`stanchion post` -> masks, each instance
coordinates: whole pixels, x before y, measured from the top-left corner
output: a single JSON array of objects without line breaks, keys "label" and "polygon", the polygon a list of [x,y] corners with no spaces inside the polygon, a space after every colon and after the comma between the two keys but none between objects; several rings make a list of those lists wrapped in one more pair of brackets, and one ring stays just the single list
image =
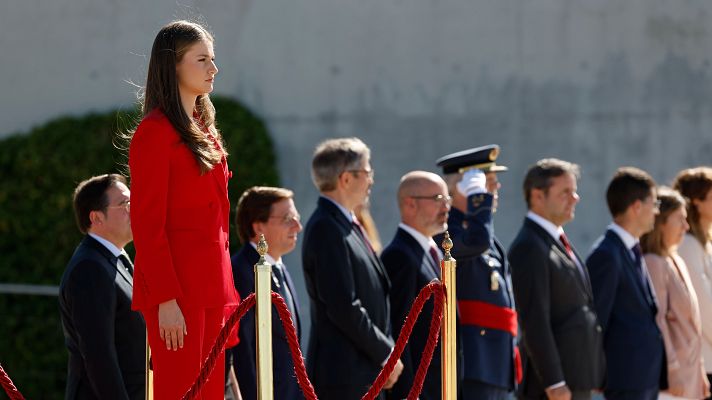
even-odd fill
[{"label": "stanchion post", "polygon": [[145,368],[145,400],[153,400],[153,376],[151,368],[151,356],[150,347],[148,341],[148,331],[146,337],[146,345]]},{"label": "stanchion post", "polygon": [[456,306],[456,278],[455,274],[456,264],[456,260],[451,256],[450,251],[453,245],[448,232],[446,230],[442,246],[444,253],[444,257],[441,263],[441,275],[446,294],[446,299],[442,322],[442,344],[441,348],[442,380],[442,400],[452,400],[457,398],[457,369]]},{"label": "stanchion post", "polygon": [[255,277],[256,319],[255,325],[257,340],[256,353],[257,375],[258,400],[273,400],[273,369],[272,365],[273,359],[272,348],[271,281],[271,265],[266,261],[265,256],[269,250],[264,235],[260,235],[260,239],[257,246],[257,250],[260,256],[258,263],[254,265]]}]

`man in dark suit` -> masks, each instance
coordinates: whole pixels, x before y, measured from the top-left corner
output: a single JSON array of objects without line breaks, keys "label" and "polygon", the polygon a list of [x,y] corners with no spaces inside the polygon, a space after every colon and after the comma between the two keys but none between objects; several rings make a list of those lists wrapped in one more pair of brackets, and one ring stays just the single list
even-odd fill
[{"label": "man in dark suit", "polygon": [[[341,400],[360,399],[367,391],[386,362],[394,346],[391,334],[389,291],[391,286],[386,271],[353,214],[353,210],[367,200],[373,180],[373,171],[370,165],[370,149],[358,138],[328,139],[317,146],[312,162],[312,178],[321,195],[316,208],[305,228],[302,256],[305,279],[311,306],[311,329],[307,355],[307,367],[318,397],[324,400],[336,399]],[[404,367],[400,359],[386,384],[386,388],[392,387]]]},{"label": "man in dark suit", "polygon": [[[401,179],[397,195],[401,218],[401,222],[391,243],[384,249],[381,258],[389,276],[392,286],[389,298],[391,303],[391,323],[394,329],[394,337],[398,336],[415,299],[423,287],[440,276],[440,262],[442,256],[432,236],[442,232],[447,228],[447,219],[450,202],[446,184],[438,175],[423,171],[414,171],[404,175]],[[404,365],[403,373],[389,394],[389,398],[400,400],[406,398],[412,386],[428,337],[433,309],[432,302],[428,302],[421,313],[401,357]],[[438,344],[430,364],[419,398],[423,400],[439,400],[441,396],[440,345]]]},{"label": "man in dark suit", "polygon": [[495,163],[499,153],[499,145],[488,145],[458,152],[440,158],[437,163],[443,170],[453,204],[448,221],[448,229],[453,242],[452,256],[457,260],[457,297],[461,340],[464,362],[464,371],[461,391],[464,400],[507,400],[516,386],[517,378],[521,378],[521,360],[516,346],[517,326],[517,316],[515,311],[510,269],[503,246],[495,237],[492,217],[497,207],[499,184],[497,173],[508,169]]},{"label": "man in dark suit", "polygon": [[567,239],[562,227],[574,218],[575,206],[579,200],[577,189],[578,166],[558,159],[542,159],[529,169],[524,180],[525,199],[529,210],[522,227],[510,248],[508,255],[512,268],[513,284],[524,348],[524,376],[517,395],[523,399],[591,399],[591,390],[602,388],[605,371],[601,327],[596,316],[588,274],[585,265]]},{"label": "man in dark suit", "polygon": [[75,251],[62,277],[59,297],[60,313],[66,345],[69,355],[67,386],[65,399],[145,399],[146,336],[145,325],[140,313],[131,310],[133,265],[122,248],[133,240],[129,218],[130,194],[124,178],[114,173],[91,178],[80,183],[75,190],[73,200],[76,220],[80,231],[86,235]]},{"label": "man in dark suit", "polygon": [[654,180],[645,172],[631,166],[618,169],[607,188],[606,198],[613,220],[603,237],[598,240],[586,261],[590,273],[597,313],[604,331],[604,346],[608,370],[605,388],[605,398],[614,400],[623,399],[640,400],[657,399],[659,390],[666,387],[665,379],[666,375],[664,347],[660,331],[655,321],[657,309],[653,288],[640,250],[639,237],[654,228],[655,215],[659,212]]},{"label": "man in dark suit", "polygon": [[[299,309],[295,287],[290,275],[282,260],[282,256],[292,251],[296,245],[298,233],[302,230],[299,214],[294,205],[292,191],[286,189],[273,187],[253,187],[246,190],[239,199],[236,211],[236,224],[239,236],[244,246],[232,257],[233,274],[236,288],[243,299],[255,291],[254,266],[260,259],[255,247],[262,233],[268,245],[268,252],[265,256],[266,261],[273,266],[272,281],[272,290],[283,297],[290,311],[299,339],[301,331]],[[257,400],[256,346],[255,315],[254,309],[247,312],[239,326],[239,344],[228,351],[228,364],[231,355],[243,400]],[[272,314],[272,338],[274,398],[288,400],[303,399],[294,371],[290,350],[282,323],[273,305]]]}]

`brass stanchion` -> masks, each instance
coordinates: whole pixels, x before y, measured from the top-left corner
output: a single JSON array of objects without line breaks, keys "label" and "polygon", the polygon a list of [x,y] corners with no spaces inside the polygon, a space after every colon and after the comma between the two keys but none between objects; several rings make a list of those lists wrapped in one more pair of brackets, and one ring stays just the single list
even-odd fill
[{"label": "brass stanchion", "polygon": [[258,400],[273,400],[273,369],[272,364],[273,360],[272,349],[271,282],[271,265],[264,259],[268,251],[268,246],[263,235],[261,235],[257,248],[260,258],[254,268],[255,272],[256,319],[256,335],[257,342],[256,351]]},{"label": "brass stanchion", "polygon": [[148,340],[148,333],[146,336],[146,346],[145,369],[145,400],[153,400],[153,373],[150,367],[151,361],[151,354],[149,345]]},{"label": "brass stanchion", "polygon": [[450,251],[453,245],[448,232],[446,230],[442,246],[444,253],[444,257],[441,263],[441,274],[446,293],[446,299],[442,322],[441,362],[442,364],[442,400],[453,400],[457,398],[457,360],[456,356],[457,352],[456,323],[456,278],[455,274],[456,264],[456,260],[451,256]]}]

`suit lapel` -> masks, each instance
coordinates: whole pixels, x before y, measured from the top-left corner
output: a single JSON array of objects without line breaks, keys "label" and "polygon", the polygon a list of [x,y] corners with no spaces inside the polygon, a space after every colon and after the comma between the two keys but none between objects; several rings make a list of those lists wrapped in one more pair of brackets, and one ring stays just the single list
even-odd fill
[{"label": "suit lapel", "polygon": [[228,174],[227,169],[227,163],[224,157],[223,160],[212,168],[209,173],[213,178],[220,193],[227,197],[227,178]]},{"label": "suit lapel", "polygon": [[[286,265],[284,273],[285,277],[285,283],[292,297],[292,302],[295,309],[295,315],[292,316],[297,332],[298,337],[301,331],[300,329],[299,304],[296,294],[295,287],[288,272],[286,270]],[[253,266],[258,263],[260,257],[256,250],[250,243],[246,244],[246,258],[249,264]],[[278,293],[277,280],[275,274],[271,273],[272,280],[271,283],[271,290]],[[279,332],[285,332],[277,315],[278,326],[273,326],[273,329],[278,329]],[[255,286],[253,280],[253,287]]]},{"label": "suit lapel", "polygon": [[[572,274],[576,277],[576,281],[587,296],[592,298],[592,292],[590,286],[587,281],[587,277],[582,276],[580,271],[568,254],[562,243],[558,240],[554,239],[546,230],[530,219],[526,218],[526,224],[533,232],[535,234],[541,237],[548,242],[550,247],[556,250],[556,253]],[[573,247],[572,248],[574,254],[578,259],[581,262],[580,258]],[[584,265],[582,262],[582,268]]]},{"label": "suit lapel", "polygon": [[295,287],[290,275],[286,269],[286,265],[284,270],[286,288],[292,296],[292,300],[295,311],[295,315],[293,315],[293,319],[294,319],[297,330],[297,336],[299,337],[301,332],[300,323],[300,312],[299,303],[296,292]]},{"label": "suit lapel", "polygon": [[318,200],[318,206],[322,208],[343,227],[346,231],[355,236],[359,246],[371,261],[371,263],[376,271],[380,276],[384,284],[384,288],[387,293],[390,289],[390,281],[386,271],[380,260],[376,255],[361,238],[359,233],[355,232],[352,222],[348,220],[342,211],[330,200],[320,197]]},{"label": "suit lapel", "polygon": [[133,286],[133,279],[129,273],[122,267],[118,265],[119,262],[117,257],[116,257],[103,245],[91,236],[87,235],[83,240],[83,241],[87,246],[92,248],[97,251],[105,258],[107,263],[111,266],[112,269],[116,271],[126,280],[129,285]]},{"label": "suit lapel", "polygon": [[439,279],[439,274],[435,271],[439,271],[439,266],[436,265],[429,252],[426,252],[420,244],[414,237],[404,230],[398,227],[396,237],[406,247],[422,261],[418,267],[428,276],[428,280]]},{"label": "suit lapel", "polygon": [[622,257],[625,261],[625,265],[623,265],[623,273],[628,274],[631,279],[635,282],[634,285],[638,288],[639,293],[652,308],[657,309],[657,305],[653,296],[651,283],[646,274],[646,278],[648,287],[645,287],[640,277],[640,273],[630,252],[618,234],[611,230],[607,230],[606,235],[613,245],[617,246],[622,255]]}]

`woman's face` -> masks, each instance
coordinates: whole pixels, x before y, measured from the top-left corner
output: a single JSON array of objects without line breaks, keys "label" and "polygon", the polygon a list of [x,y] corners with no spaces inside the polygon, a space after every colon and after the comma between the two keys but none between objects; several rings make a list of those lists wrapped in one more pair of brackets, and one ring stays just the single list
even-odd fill
[{"label": "woman's face", "polygon": [[665,221],[661,226],[663,244],[666,250],[678,245],[689,228],[686,218],[687,218],[687,213],[685,207],[680,207],[670,214],[669,214]]},{"label": "woman's face", "polygon": [[181,96],[198,96],[212,92],[213,88],[214,78],[218,71],[214,61],[215,59],[212,41],[201,40],[191,45],[183,55],[182,60],[176,65],[176,70],[180,92]]},{"label": "woman's face", "polygon": [[709,190],[707,193],[705,198],[701,200],[697,199],[693,199],[693,203],[697,209],[697,210],[701,219],[708,221],[712,221],[712,190]]}]

